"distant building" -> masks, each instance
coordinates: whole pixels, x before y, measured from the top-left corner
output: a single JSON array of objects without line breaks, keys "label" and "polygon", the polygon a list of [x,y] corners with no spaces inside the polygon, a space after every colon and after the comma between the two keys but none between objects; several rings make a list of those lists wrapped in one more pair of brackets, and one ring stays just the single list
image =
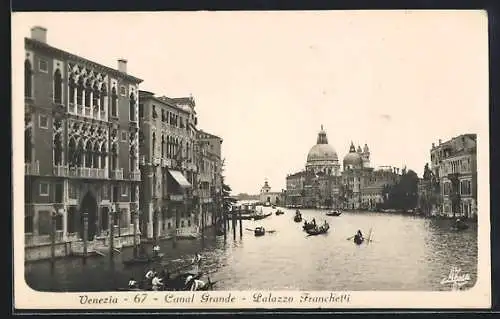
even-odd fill
[{"label": "distant building", "polygon": [[266,180],[260,191],[260,203],[271,205],[281,205],[282,201],[282,192],[273,192],[270,187],[267,180]]},{"label": "distant building", "polygon": [[286,181],[285,201],[287,206],[317,208],[333,207],[347,209],[373,209],[385,200],[383,194],[384,188],[397,182],[399,174],[398,169],[385,167],[375,170],[370,166],[370,148],[365,144],[363,148],[357,147],[351,142],[348,154],[343,158],[341,170],[337,153],[333,147],[329,144],[325,130],[321,126],[316,143],[309,151],[304,171],[294,173],[287,176]]},{"label": "distant building", "polygon": [[[442,200],[439,208],[439,213],[449,216],[462,216],[470,218],[477,217],[477,134],[463,134],[444,142],[440,141],[437,145],[433,143],[430,151],[431,163],[431,169],[434,174],[439,180],[440,195]],[[459,206],[452,210],[452,197],[455,191],[459,196]],[[453,187],[452,182],[454,178],[458,179],[457,189]]]}]

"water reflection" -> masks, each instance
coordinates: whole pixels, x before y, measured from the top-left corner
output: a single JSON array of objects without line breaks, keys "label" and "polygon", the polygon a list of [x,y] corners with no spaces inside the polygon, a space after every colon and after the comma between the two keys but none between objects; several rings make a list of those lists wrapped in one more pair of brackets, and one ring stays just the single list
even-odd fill
[{"label": "water reflection", "polygon": [[[217,290],[393,290],[450,290],[449,286],[440,285],[440,281],[447,276],[452,266],[460,267],[463,273],[469,273],[472,280],[465,287],[474,285],[477,271],[477,229],[475,225],[464,231],[451,231],[449,220],[431,220],[417,217],[361,212],[345,212],[339,217],[326,217],[323,212],[315,210],[302,210],[303,217],[308,220],[315,218],[318,223],[327,220],[332,227],[327,235],[308,237],[302,230],[302,223],[294,223],[292,210],[285,210],[286,214],[279,216],[273,215],[262,221],[243,221],[243,239],[239,234],[239,225],[234,240],[232,230],[228,232],[227,241],[208,232],[204,240],[190,241],[178,241],[176,249],[172,249],[172,242],[161,242],[162,252],[166,253],[164,265],[172,269],[190,260],[197,251],[203,254],[202,270],[209,272],[212,279],[217,281]],[[52,269],[50,261],[37,262],[26,264],[26,278],[29,285],[36,290],[65,291],[93,291],[112,290],[125,286],[130,277],[142,278],[147,270],[145,265],[124,267],[122,261],[132,256],[132,249],[124,249],[120,255],[116,255],[111,262],[109,257],[91,257],[84,266],[81,258],[57,260]],[[365,235],[372,231],[374,241],[369,244],[357,246],[349,239],[360,228]],[[244,229],[260,226],[277,231],[262,237],[254,237],[252,232]],[[157,269],[163,265],[155,264]]]}]

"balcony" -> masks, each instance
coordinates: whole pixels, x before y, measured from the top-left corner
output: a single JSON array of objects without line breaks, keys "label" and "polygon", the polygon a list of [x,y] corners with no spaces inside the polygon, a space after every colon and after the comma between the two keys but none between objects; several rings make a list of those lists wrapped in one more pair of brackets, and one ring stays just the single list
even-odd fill
[{"label": "balcony", "polygon": [[130,180],[139,181],[141,180],[141,172],[139,171],[133,171],[129,173],[129,178]]},{"label": "balcony", "polygon": [[35,162],[31,163],[25,163],[25,175],[39,175],[39,162],[37,159]]},{"label": "balcony", "polygon": [[53,175],[56,176],[63,177],[68,176],[68,168],[67,166],[59,165],[54,165],[53,170]]},{"label": "balcony", "polygon": [[107,178],[107,173],[105,169],[93,168],[80,167],[76,168],[72,168],[68,169],[68,174],[66,175],[70,177],[87,178],[103,179]]},{"label": "balcony", "polygon": [[111,170],[111,174],[110,178],[112,179],[119,180],[123,180],[123,168],[116,170]]}]

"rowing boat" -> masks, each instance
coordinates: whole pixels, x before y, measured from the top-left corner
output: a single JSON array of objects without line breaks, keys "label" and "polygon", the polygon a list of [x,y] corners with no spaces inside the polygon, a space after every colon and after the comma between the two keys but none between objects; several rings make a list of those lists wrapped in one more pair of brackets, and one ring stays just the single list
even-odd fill
[{"label": "rowing boat", "polygon": [[328,224],[326,224],[319,227],[316,227],[312,229],[307,229],[306,232],[307,232],[309,236],[313,236],[327,233],[329,229],[330,228]]},{"label": "rowing boat", "polygon": [[147,264],[152,262],[161,261],[164,256],[164,254],[163,253],[160,253],[156,256],[146,256],[134,257],[130,259],[126,260],[123,261],[123,264],[127,266],[128,265],[143,264]]}]

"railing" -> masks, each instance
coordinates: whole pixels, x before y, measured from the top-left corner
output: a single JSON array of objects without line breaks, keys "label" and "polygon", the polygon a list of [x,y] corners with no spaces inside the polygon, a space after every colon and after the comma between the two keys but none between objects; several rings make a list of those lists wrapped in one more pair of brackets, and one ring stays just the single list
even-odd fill
[{"label": "railing", "polygon": [[139,171],[133,171],[129,173],[129,178],[130,180],[139,181],[141,180],[141,172]]},{"label": "railing", "polygon": [[63,177],[68,175],[68,167],[61,165],[55,165],[53,168],[53,175],[55,176],[59,176]]},{"label": "railing", "polygon": [[77,168],[70,168],[68,171],[68,176],[72,177],[93,178],[99,179],[102,178],[107,178],[107,173],[106,169],[92,168],[83,167],[79,167]]},{"label": "railing", "polygon": [[35,162],[31,163],[25,163],[25,175],[39,175],[39,162],[37,159]]},{"label": "railing", "polygon": [[116,170],[111,170],[111,179],[113,179],[122,180],[123,178],[123,168]]},{"label": "railing", "polygon": [[[25,247],[37,246],[48,245],[52,243],[52,237],[50,234],[46,235],[25,234]],[[55,241],[56,243],[60,243],[64,242],[64,235],[62,230],[57,230],[55,236]]]}]

